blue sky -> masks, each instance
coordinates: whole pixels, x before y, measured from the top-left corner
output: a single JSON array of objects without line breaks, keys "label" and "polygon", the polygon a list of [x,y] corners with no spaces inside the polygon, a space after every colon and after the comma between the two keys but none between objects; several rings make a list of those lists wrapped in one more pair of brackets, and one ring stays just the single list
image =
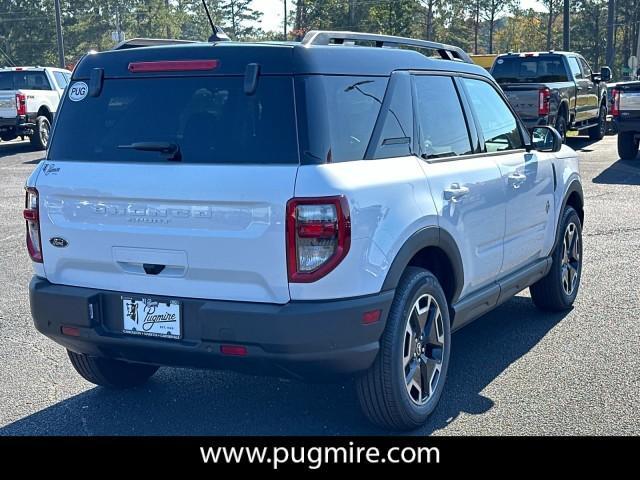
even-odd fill
[{"label": "blue sky", "polygon": [[[263,12],[263,16],[261,25],[264,30],[273,30],[280,31],[283,27],[282,25],[284,9],[283,0],[254,0],[253,4],[254,8]],[[521,0],[521,4],[523,8],[533,8],[541,11],[545,9],[535,0]],[[291,5],[293,5],[293,1],[289,0],[288,3],[288,8],[291,9]]]}]

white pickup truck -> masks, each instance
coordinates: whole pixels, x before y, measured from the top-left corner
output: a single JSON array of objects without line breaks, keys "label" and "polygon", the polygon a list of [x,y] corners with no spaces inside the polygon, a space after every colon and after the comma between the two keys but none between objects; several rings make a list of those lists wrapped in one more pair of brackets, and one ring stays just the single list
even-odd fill
[{"label": "white pickup truck", "polygon": [[0,139],[7,141],[20,137],[29,137],[35,148],[42,149],[47,149],[51,126],[64,90],[71,76],[71,72],[63,69],[43,67],[14,67],[0,69]]}]

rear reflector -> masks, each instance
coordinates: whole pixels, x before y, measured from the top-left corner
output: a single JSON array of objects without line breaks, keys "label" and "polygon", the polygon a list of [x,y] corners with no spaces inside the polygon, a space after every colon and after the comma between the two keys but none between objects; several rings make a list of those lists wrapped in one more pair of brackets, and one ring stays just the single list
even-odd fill
[{"label": "rear reflector", "polygon": [[223,355],[238,356],[247,356],[247,351],[246,347],[237,345],[221,345],[220,350]]},{"label": "rear reflector", "polygon": [[80,331],[77,327],[63,326],[61,330],[63,334],[68,336],[79,337],[80,335]]},{"label": "rear reflector", "polygon": [[381,316],[381,310],[373,310],[375,311],[370,311],[363,314],[362,321],[363,325],[367,325],[375,323],[379,321]]},{"label": "rear reflector", "polygon": [[219,60],[180,60],[178,61],[167,61],[145,62],[135,62],[129,63],[128,70],[132,73],[165,72],[188,71],[204,71],[217,69],[219,65]]}]

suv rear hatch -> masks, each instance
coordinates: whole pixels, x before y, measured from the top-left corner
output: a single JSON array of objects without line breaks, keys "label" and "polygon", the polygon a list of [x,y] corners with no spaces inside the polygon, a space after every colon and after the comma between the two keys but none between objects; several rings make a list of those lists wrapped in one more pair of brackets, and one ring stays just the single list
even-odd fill
[{"label": "suv rear hatch", "polygon": [[91,86],[93,82],[81,75],[100,63],[78,68],[64,99],[47,160],[36,182],[39,195],[44,269],[48,280],[54,283],[152,295],[259,302],[286,303],[289,299],[286,253],[285,220],[286,202],[292,197],[299,162],[292,75],[261,75],[255,92],[246,92],[244,70],[220,68],[226,60],[206,61],[186,61],[175,71],[176,63],[152,62],[133,73],[128,52],[108,52],[103,82],[94,82],[85,97],[78,79]]}]

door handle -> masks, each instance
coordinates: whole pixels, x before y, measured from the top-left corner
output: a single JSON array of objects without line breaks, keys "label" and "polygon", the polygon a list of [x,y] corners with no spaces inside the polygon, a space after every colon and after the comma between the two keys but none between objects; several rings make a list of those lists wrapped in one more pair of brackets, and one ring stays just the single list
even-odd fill
[{"label": "door handle", "polygon": [[462,197],[468,194],[470,190],[468,187],[461,186],[459,183],[453,183],[450,187],[444,190],[444,196],[445,200],[450,200],[454,202],[458,201]]},{"label": "door handle", "polygon": [[514,189],[518,189],[525,182],[527,178],[526,175],[517,172],[509,175],[508,178],[509,183]]}]

